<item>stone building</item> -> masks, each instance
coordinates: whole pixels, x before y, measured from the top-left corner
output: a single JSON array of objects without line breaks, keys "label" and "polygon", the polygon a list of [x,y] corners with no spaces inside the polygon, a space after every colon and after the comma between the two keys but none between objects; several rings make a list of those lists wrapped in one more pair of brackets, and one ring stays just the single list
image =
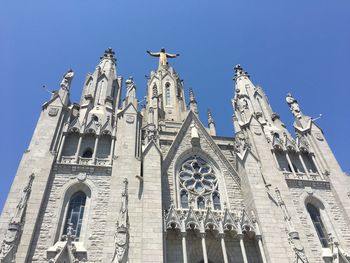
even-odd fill
[{"label": "stone building", "polygon": [[232,104],[234,113],[233,122],[236,133],[234,137],[217,136],[213,115],[208,111],[208,126],[199,121],[196,98],[192,89],[186,102],[183,83],[175,69],[169,66],[168,59],[178,56],[161,51],[150,55],[159,57],[159,67],[148,76],[146,102],[144,106],[136,99],[136,86],[131,76],[125,81],[126,97],[122,100],[122,77],[118,75],[116,60],[112,49],[107,49],[92,74],[87,74],[79,104],[70,102],[69,95],[74,72],[70,70],[64,76],[59,88],[43,106],[30,144],[21,161],[1,216],[0,225],[0,263],[59,262],[63,263],[84,262],[122,263],[145,262],[182,262],[287,263],[350,262],[350,219],[349,178],[341,169],[320,127],[308,116],[302,112],[296,99],[289,93],[286,100],[294,117],[295,136],[291,135],[277,114],[272,109],[262,88],[254,85],[240,65],[235,66],[234,84]]}]

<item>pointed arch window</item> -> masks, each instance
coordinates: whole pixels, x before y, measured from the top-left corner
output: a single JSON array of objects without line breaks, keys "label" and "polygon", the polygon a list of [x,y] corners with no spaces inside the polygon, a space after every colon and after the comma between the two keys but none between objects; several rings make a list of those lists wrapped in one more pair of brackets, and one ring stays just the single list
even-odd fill
[{"label": "pointed arch window", "polygon": [[213,198],[213,204],[214,210],[221,210],[220,196],[218,192],[214,192],[212,196]]},{"label": "pointed arch window", "polygon": [[326,247],[325,248],[329,247],[328,240],[328,235],[325,228],[320,215],[320,210],[312,204],[308,203],[307,206],[307,210],[309,214],[314,226],[317,233],[319,239],[322,245],[322,247]]},{"label": "pointed arch window", "polygon": [[171,97],[170,84],[168,81],[165,85],[165,90],[166,88],[165,92],[166,96],[166,105],[170,105],[171,103]]},{"label": "pointed arch window", "polygon": [[67,234],[69,226],[70,228],[71,226],[74,236],[75,234],[76,240],[79,240],[82,224],[84,214],[84,210],[86,202],[86,194],[81,191],[74,193],[69,202],[69,203],[63,234]]},{"label": "pointed arch window", "polygon": [[198,209],[205,209],[205,202],[203,197],[201,196],[200,195],[197,199],[197,205]]},{"label": "pointed arch window", "polygon": [[189,207],[188,204],[188,195],[187,191],[183,190],[182,190],[180,195],[181,203],[181,207],[187,209]]}]

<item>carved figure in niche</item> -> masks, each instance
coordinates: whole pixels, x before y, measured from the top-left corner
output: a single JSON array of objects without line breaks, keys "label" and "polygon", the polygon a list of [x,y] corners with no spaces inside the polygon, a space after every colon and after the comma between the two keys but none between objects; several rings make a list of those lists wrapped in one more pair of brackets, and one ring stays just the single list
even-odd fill
[{"label": "carved figure in niche", "polygon": [[298,103],[296,99],[289,93],[288,92],[286,99],[287,104],[289,105],[290,109],[295,117],[299,119],[302,117],[302,114]]},{"label": "carved figure in niche", "polygon": [[34,174],[29,175],[29,180],[27,184],[23,189],[21,198],[16,208],[14,215],[11,220],[4,238],[0,246],[0,262],[6,258],[7,258],[10,263],[14,256],[15,250],[18,244],[22,228],[22,225],[24,221],[27,204],[31,191],[32,185],[34,178]]},{"label": "carved figure in niche", "polygon": [[129,239],[129,234],[128,227],[129,229],[128,220],[128,195],[127,188],[128,182],[126,178],[125,178],[123,182],[124,184],[124,189],[122,193],[121,204],[119,215],[117,223],[117,229],[115,235],[115,252],[112,261],[112,263],[121,263],[128,262],[127,258],[127,254],[129,243],[128,245]]},{"label": "carved figure in niche", "polygon": [[69,87],[72,80],[74,76],[74,73],[72,69],[69,69],[64,75],[62,80],[60,86],[62,89],[69,90]]},{"label": "carved figure in niche", "polygon": [[160,52],[153,52],[147,51],[148,54],[155,57],[159,57],[159,68],[164,68],[168,67],[168,58],[175,58],[181,55],[179,54],[173,54],[167,53],[165,52],[165,48],[161,48]]}]

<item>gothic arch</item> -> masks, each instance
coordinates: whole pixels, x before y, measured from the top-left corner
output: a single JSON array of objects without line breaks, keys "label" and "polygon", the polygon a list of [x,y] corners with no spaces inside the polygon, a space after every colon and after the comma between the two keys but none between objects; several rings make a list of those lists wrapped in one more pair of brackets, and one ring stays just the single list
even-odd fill
[{"label": "gothic arch", "polygon": [[77,179],[73,180],[69,180],[66,184],[62,186],[61,190],[58,195],[58,196],[62,197],[60,201],[59,200],[58,213],[56,216],[56,222],[53,223],[54,227],[55,225],[52,243],[53,244],[58,241],[60,241],[62,235],[70,199],[76,193],[80,191],[85,193],[86,197],[86,201],[85,205],[83,221],[82,227],[79,240],[83,242],[86,238],[86,230],[88,223],[89,219],[89,215],[92,199],[93,193],[96,192],[94,184],[89,179],[85,179],[84,182]]},{"label": "gothic arch", "polygon": [[300,204],[301,207],[302,205],[302,210],[304,211],[304,215],[306,215],[309,226],[313,227],[313,232],[315,233],[315,237],[317,237],[317,234],[315,229],[314,229],[312,220],[311,219],[309,213],[307,209],[307,204],[310,204],[314,206],[319,209],[320,215],[322,219],[324,225],[328,235],[330,232],[338,241],[341,236],[342,235],[338,235],[337,230],[329,214],[329,211],[331,211],[331,207],[329,205],[322,197],[317,194],[313,192],[304,192],[301,197]]}]

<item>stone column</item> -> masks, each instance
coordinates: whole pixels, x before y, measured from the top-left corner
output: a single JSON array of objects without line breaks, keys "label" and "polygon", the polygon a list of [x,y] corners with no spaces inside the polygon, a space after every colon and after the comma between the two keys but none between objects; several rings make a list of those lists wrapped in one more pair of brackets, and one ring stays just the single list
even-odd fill
[{"label": "stone column", "polygon": [[187,263],[187,249],[186,238],[187,232],[181,232],[182,240],[182,247],[183,259],[183,263]]},{"label": "stone column", "polygon": [[318,173],[323,180],[323,176],[318,162],[316,159],[314,154],[311,154],[312,161],[313,161],[316,167]]},{"label": "stone column", "polygon": [[94,149],[92,159],[92,164],[96,164],[96,154],[98,149],[99,137],[100,136],[96,135],[95,140]]},{"label": "stone column", "polygon": [[201,233],[202,250],[203,252],[203,259],[204,263],[208,263],[208,259],[207,255],[206,244],[205,235],[206,235],[205,233]]},{"label": "stone column", "polygon": [[79,134],[79,139],[77,149],[75,156],[75,163],[78,163],[78,160],[81,147],[82,139],[83,135]]},{"label": "stone column", "polygon": [[266,257],[264,251],[263,245],[262,243],[262,239],[261,235],[257,235],[256,238],[258,240],[258,244],[261,257],[263,263],[267,263]]},{"label": "stone column", "polygon": [[66,135],[64,132],[62,139],[60,147],[57,158],[58,162],[59,162],[61,161],[62,153],[66,137]]},{"label": "stone column", "polygon": [[305,172],[308,178],[310,178],[310,175],[308,171],[304,161],[301,155],[302,154],[298,154],[300,160],[304,170],[305,170]]},{"label": "stone column", "polygon": [[222,250],[223,255],[224,263],[228,263],[227,253],[226,250],[226,246],[224,238],[224,233],[220,233],[221,244]]},{"label": "stone column", "polygon": [[117,139],[113,138],[112,139],[112,140],[110,152],[110,156],[109,161],[112,166],[112,164],[114,151],[115,141]]},{"label": "stone column", "polygon": [[292,163],[288,154],[288,152],[286,152],[286,158],[291,169],[294,176],[297,177],[296,171],[295,171]]},{"label": "stone column", "polygon": [[244,263],[248,263],[247,257],[246,253],[243,239],[244,235],[242,234],[238,234],[240,245],[241,250],[242,254],[243,261]]}]

